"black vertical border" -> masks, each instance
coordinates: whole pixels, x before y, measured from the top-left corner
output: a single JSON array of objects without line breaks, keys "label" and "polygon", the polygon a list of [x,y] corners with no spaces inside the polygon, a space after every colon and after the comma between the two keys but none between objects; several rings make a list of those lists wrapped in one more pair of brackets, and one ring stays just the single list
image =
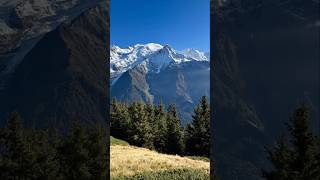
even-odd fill
[{"label": "black vertical border", "polygon": [[106,76],[107,90],[106,88],[107,94],[106,114],[106,133],[107,141],[106,139],[107,161],[107,178],[110,179],[110,67],[110,41],[110,1],[112,0],[105,0],[106,12],[105,13],[106,20],[104,24],[103,25],[106,30],[105,38],[106,56],[107,57],[106,60],[107,68],[105,72],[106,72]]},{"label": "black vertical border", "polygon": [[213,84],[215,83],[214,80],[216,66],[216,62],[218,58],[219,54],[218,47],[218,43],[219,33],[218,28],[219,22],[218,24],[219,16],[219,0],[210,0],[210,110],[211,108],[210,115],[210,176],[212,180],[215,179],[216,173],[214,157],[214,138],[215,140],[214,131],[215,123],[214,118],[215,112],[214,93]]},{"label": "black vertical border", "polygon": [[[316,52],[316,56],[318,64],[318,70],[320,70],[320,29],[319,25],[320,21],[320,3],[318,3],[317,12],[317,17],[316,17],[318,25],[317,29],[318,31],[316,39],[317,37],[317,46],[318,51]],[[316,128],[318,132],[316,134],[319,138],[320,136],[320,110],[318,109],[317,111],[318,113],[316,117],[317,119],[317,123],[318,127],[316,127]],[[318,72],[318,80],[317,89],[319,89],[320,85],[320,72]],[[320,99],[318,99],[318,105],[320,105]]]}]

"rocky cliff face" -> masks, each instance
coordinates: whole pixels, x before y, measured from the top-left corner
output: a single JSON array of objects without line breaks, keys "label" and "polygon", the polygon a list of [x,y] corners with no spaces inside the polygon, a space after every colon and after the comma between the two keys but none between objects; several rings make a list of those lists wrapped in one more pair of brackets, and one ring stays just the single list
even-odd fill
[{"label": "rocky cliff face", "polygon": [[75,18],[85,11],[97,5],[100,0],[94,0],[90,1],[84,0],[41,0],[37,1],[29,0],[1,0],[0,5],[1,10],[0,17],[0,91],[7,86],[8,79],[23,59],[32,49],[45,34],[52,31],[63,23],[70,23]]},{"label": "rocky cliff face", "polygon": [[185,124],[191,121],[191,114],[193,113],[193,109],[198,103],[201,96],[205,95],[209,98],[210,76],[209,62],[189,62],[182,65],[172,65],[156,74],[147,74],[143,68],[139,66],[124,73],[111,88],[111,96],[126,101],[141,101],[146,102],[149,100],[157,104],[161,102],[167,105],[175,103],[179,111],[182,122]]},{"label": "rocky cliff face", "polygon": [[[74,4],[74,7],[87,7],[86,10],[82,11],[75,17],[58,25],[48,32],[38,34],[37,39],[32,46],[27,49],[23,57],[21,54],[20,46],[15,48],[14,54],[7,53],[3,53],[3,62],[7,61],[5,68],[1,71],[6,78],[5,84],[3,84],[0,94],[2,100],[0,104],[1,111],[1,118],[3,121],[8,112],[17,111],[21,113],[27,124],[35,123],[39,127],[54,125],[62,129],[69,127],[73,121],[79,121],[88,124],[95,122],[104,122],[106,119],[107,92],[108,82],[106,72],[107,68],[106,61],[107,57],[105,52],[108,47],[108,38],[107,33],[109,21],[107,17],[108,10],[104,2],[99,3],[95,1],[95,7],[90,8],[84,4]],[[19,63],[15,63],[13,70],[5,74],[5,70],[15,58],[20,58]],[[24,37],[17,38],[20,43],[25,44]],[[46,16],[54,18],[45,11]],[[22,25],[20,28],[26,27]],[[45,18],[41,16],[40,19]]]},{"label": "rocky cliff face", "polygon": [[[217,97],[214,101],[216,115],[213,119],[215,125],[214,129],[215,137],[213,154],[216,160],[217,168],[222,179],[259,179],[260,168],[268,166],[263,146],[271,145],[287,120],[290,112],[301,102],[305,102],[312,107],[312,124],[315,130],[319,127],[318,121],[319,93],[319,35],[319,18],[318,14],[319,1],[303,1],[299,0],[279,1],[269,1],[257,0],[253,1],[241,0],[229,0],[221,2],[217,12],[216,24],[218,35],[216,40],[218,53],[214,58],[215,70],[211,77],[215,83],[213,97]],[[245,108],[240,101],[247,102],[249,108]]]}]

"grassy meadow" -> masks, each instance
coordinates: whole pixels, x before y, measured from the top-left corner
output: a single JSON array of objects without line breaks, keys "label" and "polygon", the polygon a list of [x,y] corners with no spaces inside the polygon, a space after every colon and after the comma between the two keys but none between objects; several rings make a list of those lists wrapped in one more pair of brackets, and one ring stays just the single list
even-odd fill
[{"label": "grassy meadow", "polygon": [[189,179],[200,180],[209,179],[210,164],[207,160],[203,160],[199,158],[186,157],[182,157],[177,155],[169,155],[163,154],[144,148],[135,147],[130,145],[124,141],[111,137],[110,158],[110,174],[112,180],[129,179],[155,179],[159,180],[172,179]]}]

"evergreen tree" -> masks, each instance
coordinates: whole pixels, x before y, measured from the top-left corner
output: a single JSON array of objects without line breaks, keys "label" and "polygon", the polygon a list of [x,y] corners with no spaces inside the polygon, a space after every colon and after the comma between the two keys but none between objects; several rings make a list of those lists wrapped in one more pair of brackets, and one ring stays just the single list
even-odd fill
[{"label": "evergreen tree", "polygon": [[154,140],[155,136],[154,132],[155,126],[155,113],[154,106],[149,100],[145,106],[145,112],[147,120],[148,126],[148,132],[147,130],[148,135],[147,140],[148,138],[148,143],[147,147],[151,149],[154,149]]},{"label": "evergreen tree", "polygon": [[198,143],[196,138],[194,138],[194,136],[196,133],[195,129],[192,123],[190,123],[186,125],[184,134],[185,148],[185,153],[188,155],[195,155],[196,153],[193,147]]},{"label": "evergreen tree", "polygon": [[34,165],[34,161],[35,157],[33,155],[31,151],[30,144],[28,144],[21,122],[21,119],[19,114],[15,112],[10,115],[8,122],[7,127],[2,130],[1,137],[1,158],[0,171],[1,171],[0,175],[1,179],[19,179],[23,180],[37,177],[33,173]]},{"label": "evergreen tree", "polygon": [[58,149],[59,160],[60,164],[60,172],[59,172],[65,179],[72,180],[86,180],[91,178],[91,174],[90,174],[88,165],[89,159],[89,153],[86,147],[87,143],[87,138],[86,133],[85,133],[83,128],[79,126],[76,126],[72,128],[71,133],[63,143]]},{"label": "evergreen tree", "polygon": [[130,121],[130,117],[128,113],[128,107],[124,104],[117,102],[118,101],[114,98],[112,99],[110,115],[111,117],[110,130],[110,134],[115,137],[121,139],[125,140],[129,140],[130,129],[129,125]]},{"label": "evergreen tree", "polygon": [[71,179],[79,180],[101,180],[107,178],[107,146],[105,129],[99,126],[93,129],[86,128],[76,125],[67,137],[63,136],[62,132],[43,130],[38,130],[35,128],[24,128],[21,123],[21,119],[18,113],[14,113],[9,116],[7,127],[0,129],[0,180],[73,180]]},{"label": "evergreen tree", "polygon": [[278,140],[276,145],[273,150],[268,151],[270,160],[274,167],[273,170],[269,171],[263,170],[263,175],[266,179],[271,180],[287,180],[291,179],[298,180],[316,180],[320,179],[319,152],[319,146],[317,146],[317,142],[316,138],[312,133],[309,127],[309,111],[307,107],[303,105],[295,110],[289,122],[288,127],[290,138],[291,139],[287,140],[283,137]]},{"label": "evergreen tree", "polygon": [[195,109],[192,118],[193,119],[191,124],[187,126],[186,131],[186,152],[190,155],[197,155],[209,157],[210,155],[210,107],[208,102],[205,96],[201,97],[201,98],[200,102]]},{"label": "evergreen tree", "polygon": [[169,105],[167,112],[167,127],[168,131],[167,138],[168,138],[167,143],[167,149],[168,153],[177,154],[181,154],[183,151],[183,143],[181,127],[181,123],[179,118],[177,112],[175,105],[171,104],[172,105]]},{"label": "evergreen tree", "polygon": [[152,138],[152,130],[147,118],[144,105],[142,102],[133,102],[129,108],[129,111],[131,123],[131,129],[132,133],[131,138],[131,142],[135,145],[144,147],[148,148],[152,148],[153,147]]},{"label": "evergreen tree", "polygon": [[49,143],[48,132],[44,130],[36,130],[38,131],[33,131],[26,136],[28,140],[31,144],[30,145],[31,152],[34,158],[35,163],[34,166],[33,173],[36,178],[34,179],[53,180],[58,180],[57,176],[59,167],[59,163],[55,157],[57,152],[53,145]]},{"label": "evergreen tree", "polygon": [[155,149],[160,152],[167,152],[167,144],[168,144],[167,140],[168,140],[167,136],[168,130],[167,128],[166,113],[164,105],[163,106],[162,102],[157,106],[155,108],[155,123],[154,136],[155,136],[154,143]]},{"label": "evergreen tree", "polygon": [[107,140],[105,128],[103,128],[103,126],[98,125],[92,129],[89,134],[87,146],[88,151],[89,155],[89,163],[88,161],[89,171],[92,177],[89,179],[96,180],[104,180],[108,177],[106,177],[107,173],[107,160],[108,156],[107,151],[107,144],[106,140]]}]

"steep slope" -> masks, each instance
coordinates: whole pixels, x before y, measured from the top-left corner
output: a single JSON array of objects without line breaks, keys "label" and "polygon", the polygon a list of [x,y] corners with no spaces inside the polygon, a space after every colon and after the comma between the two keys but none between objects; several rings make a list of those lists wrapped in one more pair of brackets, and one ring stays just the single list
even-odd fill
[{"label": "steep slope", "polygon": [[62,23],[71,21],[85,11],[92,7],[96,6],[100,0],[94,0],[90,1],[84,0],[61,0],[57,1],[53,0],[39,0],[35,1],[27,0],[2,0],[0,3],[1,10],[0,17],[0,87],[0,93],[6,87],[11,75],[15,70],[16,67],[22,62],[25,55],[32,50],[32,49],[42,37],[45,34],[53,30]]},{"label": "steep slope", "polygon": [[44,35],[21,61],[10,76],[10,80],[0,94],[2,101],[0,104],[2,120],[7,113],[15,110],[20,112],[28,124],[34,123],[38,126],[42,126],[55,125],[62,129],[69,127],[73,121],[79,121],[88,124],[95,122],[102,122],[106,120],[105,113],[105,108],[108,101],[106,89],[108,84],[105,72],[107,68],[105,61],[106,57],[105,51],[107,38],[106,34],[107,28],[106,16],[107,12],[105,3],[101,3],[96,7],[91,9],[83,13],[71,22],[61,24],[54,30]]},{"label": "steep slope", "polygon": [[260,167],[264,166],[263,148],[267,141],[265,131],[265,126],[254,105],[246,95],[246,90],[237,58],[237,53],[234,44],[227,38],[221,38],[219,42],[219,56],[213,64],[215,68],[211,77],[213,92],[213,111],[214,116],[212,117],[213,127],[211,132],[213,133],[212,143],[213,143],[212,155],[215,159],[217,172],[218,176],[224,179],[233,179],[237,178],[252,179],[259,179],[259,175]]},{"label": "steep slope", "polygon": [[[237,179],[253,180],[260,179],[260,168],[269,166],[263,146],[272,145],[275,138],[283,127],[283,123],[288,120],[288,116],[292,109],[301,101],[307,102],[312,107],[313,127],[318,128],[318,123],[319,91],[319,35],[319,15],[319,1],[285,0],[255,1],[243,0],[227,1],[221,2],[217,15],[216,22],[212,22],[217,28],[214,32],[218,33],[215,40],[216,45],[215,70],[211,77],[216,83],[214,87],[215,122],[214,128],[215,138],[213,155],[215,156],[218,172],[222,179],[230,180]],[[250,104],[250,108],[241,108],[242,104],[233,97],[238,97]],[[257,123],[251,120],[254,114],[261,123]],[[240,116],[246,109],[249,116]],[[245,122],[250,122],[247,126]]]}]

